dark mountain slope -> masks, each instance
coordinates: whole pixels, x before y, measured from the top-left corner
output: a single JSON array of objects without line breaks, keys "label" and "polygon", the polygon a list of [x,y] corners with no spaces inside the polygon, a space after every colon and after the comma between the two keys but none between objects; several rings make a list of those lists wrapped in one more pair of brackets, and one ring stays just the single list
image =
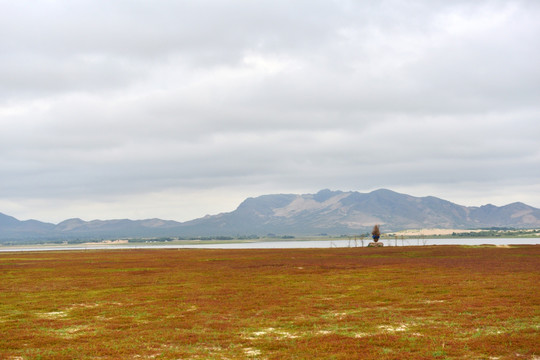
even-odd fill
[{"label": "dark mountain slope", "polygon": [[326,189],[314,194],[286,194],[266,195],[246,199],[232,212],[209,216],[182,223],[157,219],[139,220],[135,221],[126,219],[84,221],[80,219],[68,219],[56,225],[33,220],[21,221],[0,213],[0,241],[19,241],[78,239],[90,239],[134,237],[241,235],[264,235],[268,233],[298,235],[314,235],[322,233],[335,234],[349,234],[369,231],[374,224],[380,224],[385,231],[393,231],[416,228],[459,228],[464,229],[498,227],[531,228],[540,228],[540,210],[522,203],[515,203],[499,207],[492,205],[486,205],[479,207],[466,207],[431,196],[425,197],[416,197],[384,189],[377,190],[369,193],[332,191]]},{"label": "dark mountain slope", "polygon": [[373,224],[378,223],[384,226],[385,231],[393,231],[410,228],[424,228],[428,227],[445,228],[512,227],[522,228],[540,227],[540,210],[520,203],[497,207],[491,205],[478,208],[461,206],[432,196],[424,197],[415,197],[382,189],[367,193],[323,190],[316,194],[292,195],[265,195],[260,197],[247,199],[234,212],[207,217],[182,224],[182,229],[188,233],[221,234],[231,235],[249,233],[263,234],[267,232],[286,234],[348,233],[369,230]]}]

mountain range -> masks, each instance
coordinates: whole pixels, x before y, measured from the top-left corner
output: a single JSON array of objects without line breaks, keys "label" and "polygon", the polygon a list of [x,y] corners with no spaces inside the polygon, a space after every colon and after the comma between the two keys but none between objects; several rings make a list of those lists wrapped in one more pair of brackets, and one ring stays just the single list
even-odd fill
[{"label": "mountain range", "polygon": [[270,233],[284,235],[357,234],[369,231],[374,224],[380,224],[384,232],[424,228],[445,228],[468,229],[497,227],[540,228],[540,209],[518,202],[499,207],[490,204],[478,207],[462,206],[433,196],[417,197],[382,189],[367,193],[335,191],[326,189],[314,194],[274,194],[245,199],[235,211],[205,217],[185,222],[156,219],[138,220],[100,220],[84,221],[80,219],[69,219],[56,224],[42,222],[35,220],[20,221],[10,216],[0,213],[0,242],[7,243],[39,242],[44,241],[163,237],[224,236],[266,235]]}]

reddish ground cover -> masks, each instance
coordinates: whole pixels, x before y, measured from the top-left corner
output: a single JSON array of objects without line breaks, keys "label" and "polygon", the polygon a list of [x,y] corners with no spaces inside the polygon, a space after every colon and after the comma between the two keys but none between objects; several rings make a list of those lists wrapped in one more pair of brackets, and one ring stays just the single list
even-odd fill
[{"label": "reddish ground cover", "polygon": [[540,359],[540,246],[487,247],[427,246],[423,247],[274,250],[122,250],[63,252],[0,253],[0,359],[517,359]]}]

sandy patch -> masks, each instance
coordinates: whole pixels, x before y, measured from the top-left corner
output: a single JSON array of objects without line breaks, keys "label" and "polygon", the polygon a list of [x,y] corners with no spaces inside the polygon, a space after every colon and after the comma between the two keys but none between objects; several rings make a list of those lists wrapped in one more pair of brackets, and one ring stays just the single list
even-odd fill
[{"label": "sandy patch", "polygon": [[422,303],[427,304],[442,303],[446,302],[444,301],[446,300],[424,300],[426,301],[422,301]]},{"label": "sandy patch", "polygon": [[68,314],[64,311],[52,311],[54,312],[37,313],[37,316],[43,319],[58,319],[65,318]]},{"label": "sandy patch", "polygon": [[266,330],[254,332],[251,334],[255,337],[260,337],[269,334],[269,333],[274,331],[276,329],[270,328],[269,328]]},{"label": "sandy patch", "polygon": [[86,245],[101,245],[120,244],[128,244],[130,240],[126,240],[122,239],[120,240],[106,240],[98,242],[89,242],[83,243]]},{"label": "sandy patch", "polygon": [[372,335],[368,333],[366,333],[360,332],[362,333],[357,333],[353,336],[356,338],[362,338],[367,337]]},{"label": "sandy patch", "polygon": [[407,331],[408,329],[408,325],[404,324],[401,324],[397,326],[385,325],[378,326],[380,327],[378,328],[385,332],[400,332]]},{"label": "sandy patch", "polygon": [[341,312],[343,313],[333,313],[332,315],[336,318],[340,320],[341,320],[347,316],[349,314],[345,312]]},{"label": "sandy patch", "polygon": [[244,353],[248,356],[252,357],[253,356],[257,356],[261,355],[261,351],[257,349],[251,348],[244,348]]},{"label": "sandy patch", "polygon": [[55,332],[58,336],[59,337],[65,339],[72,339],[87,334],[89,329],[90,329],[90,326],[86,325],[75,325],[77,326],[73,326],[57,330]]},{"label": "sandy patch", "polygon": [[319,210],[328,208],[331,209],[335,209],[339,208],[341,200],[349,196],[351,194],[340,194],[332,197],[323,202],[319,202],[313,199],[306,198],[301,196],[297,196],[293,201],[286,206],[281,208],[274,209],[274,215],[282,217],[291,217],[303,211],[308,210]]},{"label": "sandy patch", "polygon": [[262,330],[253,332],[250,335],[246,336],[247,339],[254,340],[258,338],[263,337],[270,336],[278,340],[299,338],[299,336],[283,330],[278,330],[274,328],[267,328]]},{"label": "sandy patch", "polygon": [[88,308],[95,308],[100,306],[100,304],[96,303],[80,303],[76,304],[72,304],[68,309],[67,307],[67,311],[70,311],[75,309]]}]

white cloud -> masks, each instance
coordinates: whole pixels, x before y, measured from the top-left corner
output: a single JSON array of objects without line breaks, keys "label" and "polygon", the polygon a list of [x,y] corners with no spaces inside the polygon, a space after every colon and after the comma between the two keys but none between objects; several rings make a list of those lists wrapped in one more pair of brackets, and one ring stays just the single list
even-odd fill
[{"label": "white cloud", "polygon": [[[440,1],[358,3],[347,1],[209,2],[146,3],[90,1],[86,2],[0,2],[0,125],[0,212],[41,219],[77,216],[88,218],[129,217],[158,217],[186,220],[207,213],[232,210],[244,197],[273,192],[312,192],[324,188],[366,191],[383,187],[475,203],[520,200],[540,208],[539,192],[532,192],[540,182],[539,109],[540,87],[539,5],[532,1],[510,1],[452,2]],[[55,202],[55,215],[48,208]]]}]

